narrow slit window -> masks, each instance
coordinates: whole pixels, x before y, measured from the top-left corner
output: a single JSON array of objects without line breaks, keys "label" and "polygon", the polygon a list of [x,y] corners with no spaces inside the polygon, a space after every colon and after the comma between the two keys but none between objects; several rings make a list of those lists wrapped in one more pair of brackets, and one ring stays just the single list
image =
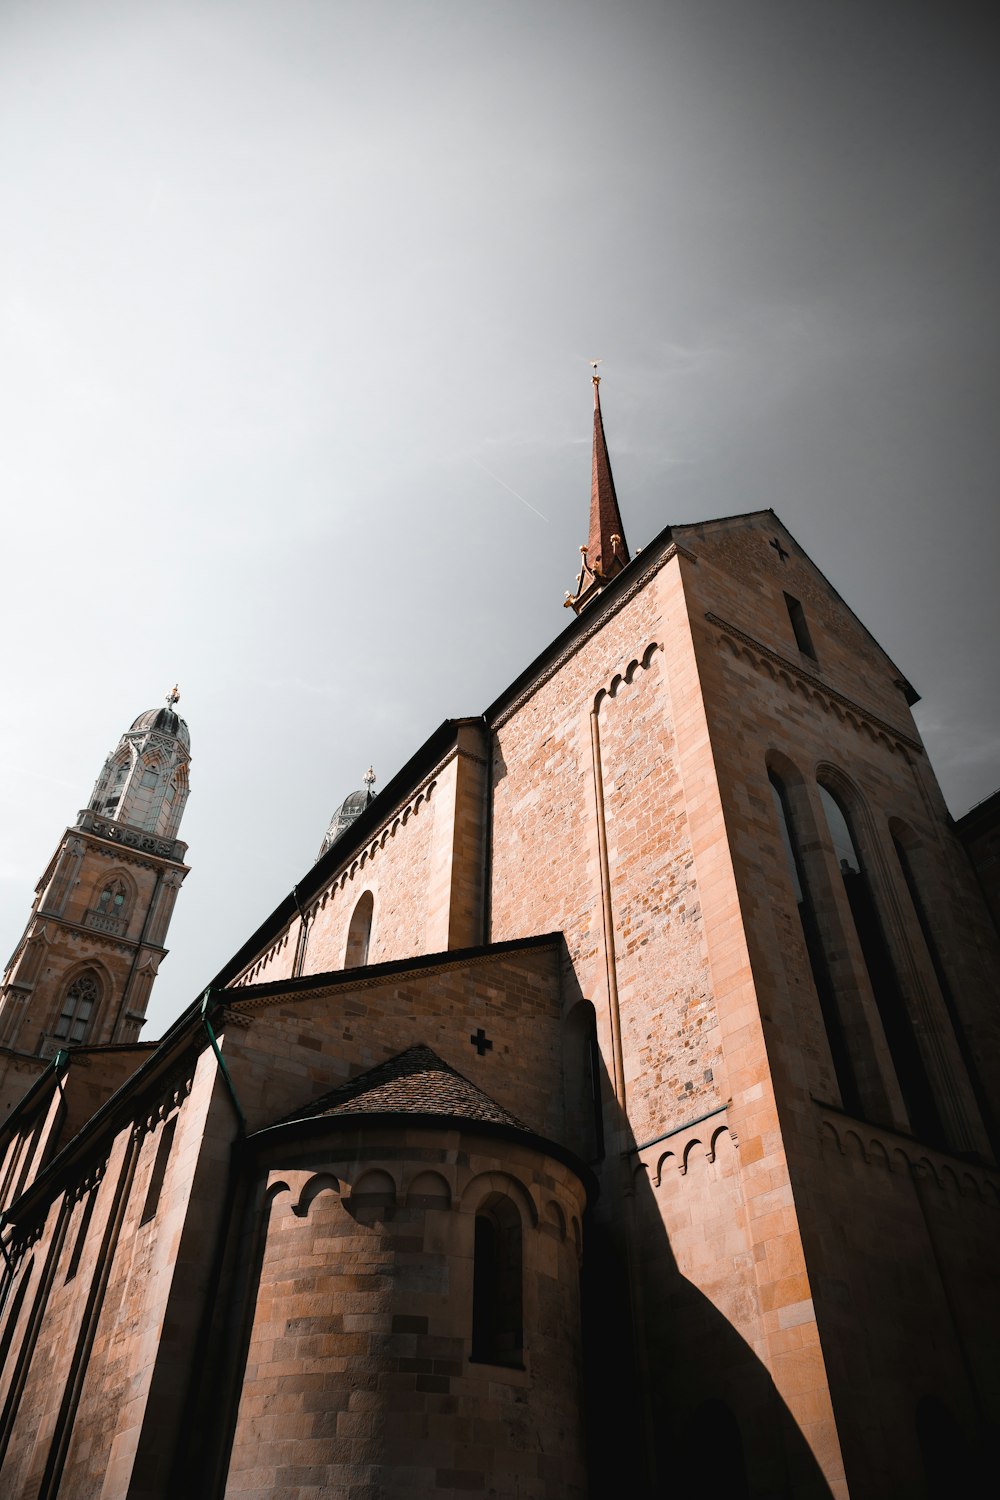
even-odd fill
[{"label": "narrow slit window", "polygon": [[175,1132],[176,1115],[164,1125],[159,1142],[140,1223],[144,1224],[151,1220],[156,1214]]},{"label": "narrow slit window", "polygon": [[814,660],[817,660],[816,652],[810,634],[803,607],[799,600],[784,592],[784,597],[790,621],[796,641],[800,651]]}]

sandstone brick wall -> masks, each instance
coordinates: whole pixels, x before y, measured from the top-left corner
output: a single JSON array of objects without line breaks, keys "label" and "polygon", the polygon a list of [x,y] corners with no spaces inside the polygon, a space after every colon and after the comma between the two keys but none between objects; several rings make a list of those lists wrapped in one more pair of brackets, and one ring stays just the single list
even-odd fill
[{"label": "sandstone brick wall", "polygon": [[[267,1126],[349,1078],[415,1044],[424,1043],[525,1123],[550,1138],[566,1141],[562,1083],[559,964],[560,943],[445,963],[429,969],[351,983],[349,974],[325,991],[255,996],[254,990],[231,990],[233,1023],[224,1028],[224,1051],[252,1130]],[[482,1027],[491,1046],[481,1054],[471,1040]]]},{"label": "sandstone brick wall", "polygon": [[[60,1492],[85,1500],[124,1495],[133,1481],[144,1494],[170,1456],[202,1308],[234,1126],[231,1111],[224,1102],[215,1131],[206,1131],[207,1113],[219,1083],[215,1059],[205,1051],[194,1073],[173,1080],[136,1130],[128,1119],[98,1155],[82,1165],[69,1192],[54,1192],[45,1220],[19,1253],[18,1277],[30,1276],[21,1306],[0,1390],[3,1416],[0,1431],[4,1493],[19,1500],[38,1495],[40,1485],[61,1482]],[[151,1203],[150,1188],[159,1155],[161,1184],[158,1199]],[[145,1420],[152,1389],[155,1393],[156,1422]],[[167,1128],[173,1137],[168,1156],[160,1148]],[[198,1212],[189,1214],[192,1193],[198,1198]],[[166,1366],[167,1380],[153,1379]]]},{"label": "sandstone brick wall", "polygon": [[[41,1050],[48,1035],[51,1052],[59,1045],[53,1038],[67,984],[88,967],[97,975],[101,991],[85,1037],[90,1044],[134,1040],[139,1026],[122,1015],[127,992],[128,1009],[142,1016],[163,951],[163,943],[178,890],[187,868],[148,856],[69,829],[39,884],[31,921],[5,978],[0,1019],[0,1044],[26,1052]],[[95,918],[101,892],[113,881],[120,881],[128,893],[121,932]],[[136,964],[136,946],[142,944],[142,962]]]},{"label": "sandstone brick wall", "polygon": [[[896,1329],[923,1327],[916,1306],[892,1303],[865,1273],[871,1238],[910,1246],[912,1285],[941,1288],[983,1261],[976,1230],[957,1240],[937,1270],[931,1232],[915,1213],[908,1181],[885,1180],[880,1210],[866,1192],[852,1203],[817,1150],[821,1100],[839,1101],[767,776],[769,758],[795,793],[793,810],[839,995],[857,1005],[864,1020],[870,1067],[884,1082],[886,1124],[907,1120],[819,798],[817,775],[830,777],[849,809],[896,970],[954,1149],[989,1152],[981,1114],[891,839],[897,829],[917,841],[928,909],[947,965],[959,956],[947,932],[967,934],[978,921],[975,893],[957,865],[949,821],[893,670],[793,547],[784,561],[770,545],[772,529],[764,518],[722,548],[708,527],[683,575],[724,825],[725,844],[743,916],[747,991],[759,997],[757,1040],[746,1056],[761,1070],[735,1079],[730,1044],[725,1040],[770,1369],[806,1433],[829,1376],[852,1489],[873,1495],[912,1483],[916,1458],[912,1403],[884,1398],[901,1368]],[[966,941],[964,958],[951,969],[951,989],[987,1063],[994,1028],[984,1001],[983,946]],[[782,595],[786,590],[806,605],[817,662],[797,651]],[[864,1490],[868,1448],[876,1441],[864,1414],[867,1401],[879,1410],[883,1456],[874,1489]],[[938,1323],[930,1341],[954,1361],[964,1336]],[[796,1330],[785,1325],[797,1306],[810,1309]],[[874,1367],[869,1397],[861,1394],[866,1360]],[[839,1272],[829,1274],[838,1241],[844,1253]],[[820,1455],[826,1442],[820,1422],[813,1451]],[[918,1360],[909,1367],[913,1381],[927,1364]],[[793,1350],[788,1337],[813,1343]]]},{"label": "sandstone brick wall", "polygon": [[[474,1129],[391,1128],[373,1120],[362,1128],[344,1123],[336,1132],[295,1148],[268,1147],[263,1250],[240,1407],[225,1491],[230,1500],[338,1500],[480,1493],[523,1500],[564,1500],[585,1495],[579,1398],[580,1342],[577,1256],[584,1193],[564,1165],[523,1146],[478,1135]],[[497,1191],[512,1199],[522,1220],[524,1347],[519,1369],[473,1362],[471,1355],[474,1214],[483,1197]]]},{"label": "sandstone brick wall", "polygon": [[591,716],[596,704],[604,790],[616,966],[631,1136],[643,1140],[720,1102],[714,1076],[719,1054],[701,921],[701,904],[676,761],[669,687],[670,655],[655,590],[647,587],[497,729],[494,776],[492,897],[492,936],[495,941],[533,930],[563,930],[575,974],[575,994],[567,993],[567,1005],[580,996],[594,1001],[607,1074],[614,1074],[603,924]]}]

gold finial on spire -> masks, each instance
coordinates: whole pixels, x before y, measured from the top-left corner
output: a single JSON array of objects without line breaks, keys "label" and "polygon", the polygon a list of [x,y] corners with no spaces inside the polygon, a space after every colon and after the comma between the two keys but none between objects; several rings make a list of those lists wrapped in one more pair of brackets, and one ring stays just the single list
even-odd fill
[{"label": "gold finial on spire", "polygon": [[595,390],[595,398],[596,400],[597,388],[600,383],[601,378],[598,372],[598,367],[604,360],[600,358],[596,358],[588,361],[593,371],[592,380]]},{"label": "gold finial on spire", "polygon": [[180,695],[178,686],[175,682],[174,686],[168,694],[166,698],[167,705],[172,708],[179,701]]}]

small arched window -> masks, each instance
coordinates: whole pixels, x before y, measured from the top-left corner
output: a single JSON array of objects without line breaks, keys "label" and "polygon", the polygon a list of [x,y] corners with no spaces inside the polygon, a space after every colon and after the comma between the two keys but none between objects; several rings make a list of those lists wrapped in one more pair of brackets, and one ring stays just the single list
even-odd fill
[{"label": "small arched window", "polygon": [[520,1212],[513,1200],[501,1194],[492,1194],[478,1209],[475,1220],[473,1296],[472,1361],[517,1367],[521,1367],[523,1342],[522,1313],[522,1228]]},{"label": "small arched window", "polygon": [[913,1133],[931,1143],[944,1144],[944,1130],[916,1035],[899,982],[847,811],[833,792],[820,783],[819,792],[853,920],[892,1061]]},{"label": "small arched window", "polygon": [[356,904],[349,926],[344,964],[345,969],[367,965],[369,953],[374,903],[371,891],[365,891]]},{"label": "small arched window", "polygon": [[100,1000],[100,985],[96,975],[91,971],[85,971],[76,978],[67,989],[54,1033],[55,1037],[75,1044],[83,1041],[89,1026],[94,1010]]}]

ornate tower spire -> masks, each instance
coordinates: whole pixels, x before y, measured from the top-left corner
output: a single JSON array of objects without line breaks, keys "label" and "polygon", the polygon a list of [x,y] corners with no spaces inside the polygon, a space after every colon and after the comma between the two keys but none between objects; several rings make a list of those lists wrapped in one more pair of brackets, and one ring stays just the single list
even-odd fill
[{"label": "ornate tower spire", "polygon": [[565,605],[579,613],[630,561],[615,490],[604,430],[599,394],[600,378],[597,372],[598,359],[590,362],[594,370],[592,380],[594,392],[594,421],[589,542],[581,548],[582,562],[575,595],[566,594]]},{"label": "ornate tower spire", "polygon": [[174,687],[165,705],[140,714],[107,758],[88,805],[66,831],[37,887],[31,917],[0,984],[0,1103],[10,1103],[10,1089],[24,1091],[33,1068],[40,1069],[55,1052],[76,1045],[102,1045],[135,1042],[142,1024],[152,984],[165,951],[164,942],[176,896],[187,872],[185,844],[176,837],[189,790],[190,739],[187,725],[174,710],[180,694]]}]

